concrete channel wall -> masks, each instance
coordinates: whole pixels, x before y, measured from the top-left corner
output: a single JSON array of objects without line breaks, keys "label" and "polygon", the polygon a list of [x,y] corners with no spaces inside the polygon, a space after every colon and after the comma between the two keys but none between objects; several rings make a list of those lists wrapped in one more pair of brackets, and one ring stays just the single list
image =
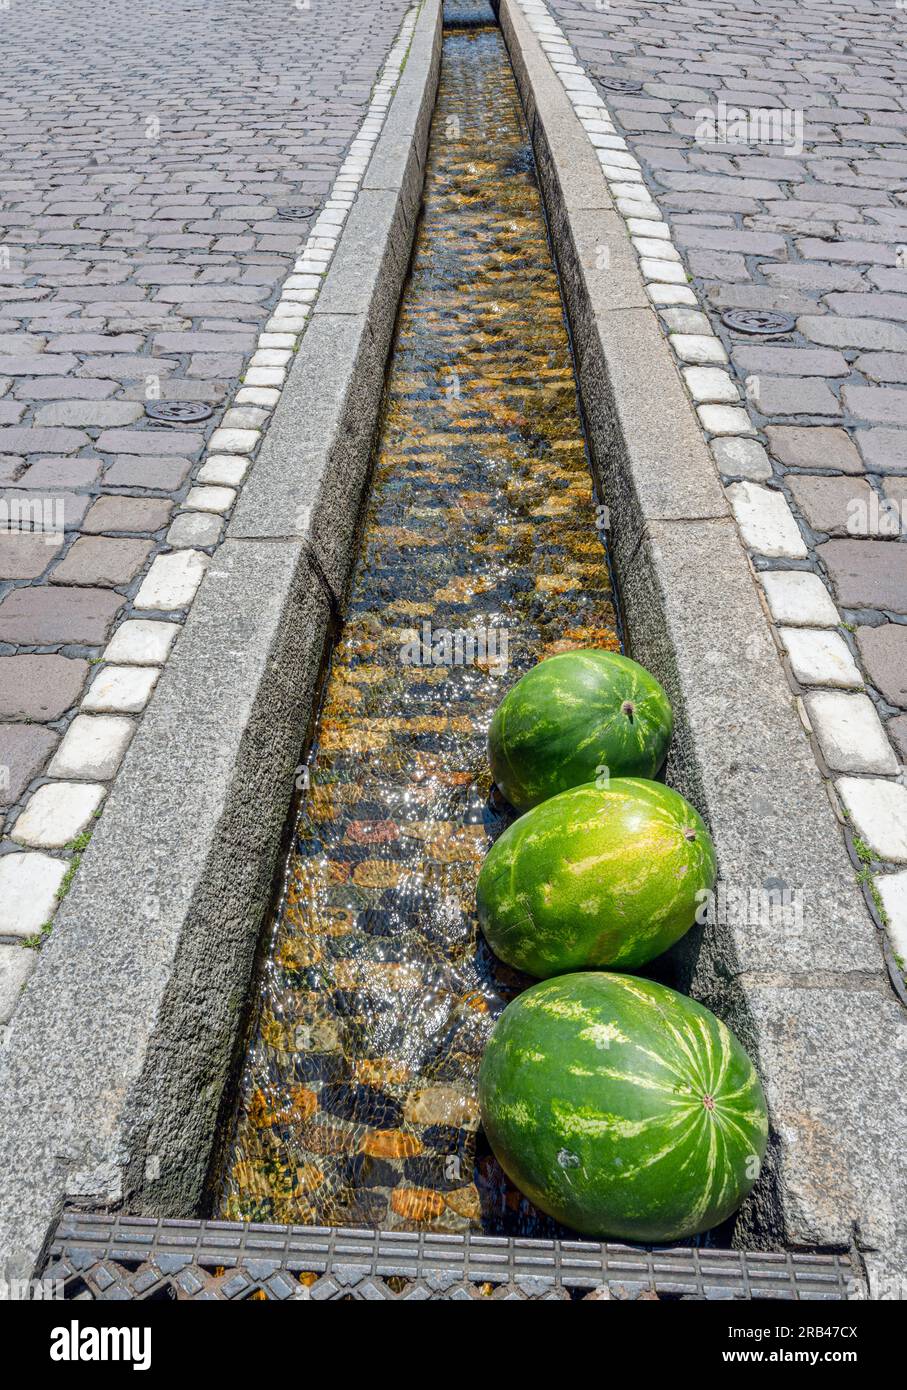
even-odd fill
[{"label": "concrete channel wall", "polygon": [[0,1063],[0,1263],[30,1264],[38,1255],[50,1221],[66,1198],[164,1215],[195,1215],[203,1198],[227,1082],[231,1076],[257,943],[268,904],[301,745],[312,720],[320,673],[351,571],[394,322],[417,219],[440,62],[441,0],[424,0],[392,103],[256,464],[113,792],[12,1024]]},{"label": "concrete channel wall", "polygon": [[702,432],[642,279],[624,219],[614,206],[596,152],[516,0],[495,0],[528,121],[569,320],[595,471],[613,518],[610,545],[631,654],[656,673],[669,692],[678,720],[667,779],[699,807],[712,828],[723,882],[756,888],[780,883],[799,891],[804,907],[801,920],[711,924],[689,936],[676,960],[688,988],[728,1020],[758,1059],[771,1111],[773,1137],[766,1172],[736,1223],[739,1244],[860,1250],[877,1294],[905,1276],[905,1245],[904,1014],[891,989],[878,937],[867,914],[783,672],[754,578]]}]

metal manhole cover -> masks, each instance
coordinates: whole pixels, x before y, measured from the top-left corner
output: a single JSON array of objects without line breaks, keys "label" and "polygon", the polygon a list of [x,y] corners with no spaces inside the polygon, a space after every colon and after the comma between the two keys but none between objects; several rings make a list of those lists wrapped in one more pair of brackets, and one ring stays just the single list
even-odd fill
[{"label": "metal manhole cover", "polygon": [[721,319],[723,324],[734,331],[747,334],[767,336],[790,333],[795,329],[796,321],[794,316],[779,311],[752,309],[732,309],[722,314]]},{"label": "metal manhole cover", "polygon": [[641,81],[625,78],[605,76],[597,76],[595,79],[599,85],[610,91],[626,93],[632,93],[641,91],[643,85]]},{"label": "metal manhole cover", "polygon": [[309,205],[304,205],[296,206],[284,205],[278,207],[276,211],[278,217],[282,219],[295,220],[303,219],[311,217],[315,213],[316,207]]},{"label": "metal manhole cover", "polygon": [[212,407],[203,403],[176,400],[151,402],[145,405],[145,412],[148,417],[154,420],[167,423],[198,423],[210,418],[214,412]]}]

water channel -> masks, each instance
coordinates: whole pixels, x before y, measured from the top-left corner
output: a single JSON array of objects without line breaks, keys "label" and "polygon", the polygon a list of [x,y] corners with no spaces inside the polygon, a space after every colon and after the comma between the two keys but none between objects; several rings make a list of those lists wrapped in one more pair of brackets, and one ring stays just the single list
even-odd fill
[{"label": "water channel", "polygon": [[545,656],[574,647],[620,648],[604,542],[603,509],[594,498],[567,331],[523,114],[501,34],[490,28],[445,32],[440,88],[433,122],[421,221],[399,315],[360,555],[342,633],[333,652],[277,908],[220,1202],[221,1215],[237,1220],[542,1235],[559,1233],[507,1181],[477,1131],[476,1077],[484,1046],[500,1009],[528,982],[495,960],[478,933],[473,899],[478,869],[508,810],[492,794],[484,744],[494,707],[520,674]]}]

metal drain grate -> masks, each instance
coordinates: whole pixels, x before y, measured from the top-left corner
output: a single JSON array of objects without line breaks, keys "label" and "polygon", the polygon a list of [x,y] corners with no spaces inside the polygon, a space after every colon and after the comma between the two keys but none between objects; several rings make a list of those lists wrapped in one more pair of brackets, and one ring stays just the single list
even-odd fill
[{"label": "metal drain grate", "polygon": [[149,1218],[66,1210],[52,1233],[44,1279],[63,1280],[66,1299],[201,1299],[416,1300],[439,1299],[568,1300],[607,1285],[613,1298],[725,1299],[836,1300],[859,1297],[861,1286],[846,1256],[740,1252],[697,1248],[651,1249],[610,1244],[438,1234]]}]

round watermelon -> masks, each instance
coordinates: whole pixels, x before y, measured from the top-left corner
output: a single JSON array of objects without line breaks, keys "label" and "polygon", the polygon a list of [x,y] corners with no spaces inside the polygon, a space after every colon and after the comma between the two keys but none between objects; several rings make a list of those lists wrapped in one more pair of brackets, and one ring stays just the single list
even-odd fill
[{"label": "round watermelon", "polygon": [[626,975],[590,972],[537,983],[510,1004],[498,1020],[480,1067],[479,1095],[483,1125],[496,1158],[513,1182],[543,1211],[584,1235],[647,1242],[673,1241],[704,1231],[727,1219],[748,1193],[758,1176],[767,1141],[767,1119],[763,1092],[751,1061],[728,1028],[705,1007],[661,985]]},{"label": "round watermelon", "polygon": [[503,961],[540,978],[585,968],[637,968],[663,952],[692,927],[698,908],[716,880],[716,861],[711,838],[698,812],[677,792],[659,783],[626,777],[612,781],[605,789],[589,785],[561,793],[520,817],[497,840],[484,861],[477,883],[478,918],[490,946]]},{"label": "round watermelon", "polygon": [[591,649],[567,652],[548,658],[533,668],[508,692],[495,712],[489,732],[489,756],[493,777],[504,796],[517,810],[526,810],[567,789],[595,780],[606,768],[610,777],[633,776],[652,778],[664,761],[672,730],[672,712],[663,688],[644,668],[631,659],[612,652]]}]

